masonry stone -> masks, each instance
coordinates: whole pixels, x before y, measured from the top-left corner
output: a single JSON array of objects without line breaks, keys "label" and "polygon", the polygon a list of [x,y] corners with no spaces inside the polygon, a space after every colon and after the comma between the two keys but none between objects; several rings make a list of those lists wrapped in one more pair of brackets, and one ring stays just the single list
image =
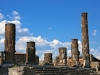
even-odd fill
[{"label": "masonry stone", "polygon": [[66,50],[68,50],[64,47],[60,47],[59,50],[59,65],[66,65],[67,63],[66,56],[67,58]]},{"label": "masonry stone", "polygon": [[15,61],[15,42],[16,36],[15,38],[16,34],[16,25],[12,23],[8,23],[6,24],[5,25],[5,42],[4,40],[5,44],[5,61],[13,61],[11,62]]},{"label": "masonry stone", "polygon": [[27,42],[26,55],[26,62],[35,62],[35,49],[36,51],[35,46],[35,42],[31,41],[32,42]]},{"label": "masonry stone", "polygon": [[45,53],[44,56],[44,63],[52,63],[52,53]]},{"label": "masonry stone", "polygon": [[71,50],[72,54],[71,52],[72,56],[72,63],[73,65],[77,65],[79,61],[79,56],[78,43],[78,39],[72,39]]},{"label": "masonry stone", "polygon": [[88,20],[87,16],[88,18],[88,13],[87,12],[83,12],[81,15],[81,17],[82,21],[81,19],[82,27],[82,49],[83,59],[84,59],[86,54],[89,54],[89,42],[88,29]]}]

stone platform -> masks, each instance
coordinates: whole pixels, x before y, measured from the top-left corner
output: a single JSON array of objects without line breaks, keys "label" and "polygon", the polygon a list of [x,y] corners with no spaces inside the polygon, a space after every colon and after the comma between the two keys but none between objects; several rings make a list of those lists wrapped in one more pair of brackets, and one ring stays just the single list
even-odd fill
[{"label": "stone platform", "polygon": [[9,68],[8,72],[9,70],[8,75],[100,75],[100,74],[97,74],[93,71],[87,69],[81,68],[77,68],[73,67],[75,68],[71,67],[73,68],[67,67],[61,67],[47,66],[30,66],[32,67],[26,66],[18,66],[10,68]]}]

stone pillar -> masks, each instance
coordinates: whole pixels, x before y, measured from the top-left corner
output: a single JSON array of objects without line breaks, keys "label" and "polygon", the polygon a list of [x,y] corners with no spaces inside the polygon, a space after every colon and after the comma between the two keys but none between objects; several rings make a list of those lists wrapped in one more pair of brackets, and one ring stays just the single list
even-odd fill
[{"label": "stone pillar", "polygon": [[35,62],[35,42],[31,41],[32,42],[27,42],[26,55],[26,61],[27,63],[34,62]]},{"label": "stone pillar", "polygon": [[5,23],[5,42],[4,40],[5,46],[5,61],[11,61],[11,62],[15,61],[15,41],[16,37],[15,39],[16,33],[16,28],[15,24],[11,23],[7,23],[6,25]]},{"label": "stone pillar", "polygon": [[45,53],[44,56],[44,63],[51,63],[52,65],[52,53]]},{"label": "stone pillar", "polygon": [[88,18],[88,13],[85,12],[81,14],[82,19],[81,23],[82,21],[82,50],[83,58],[85,58],[85,55],[89,54],[89,43],[88,30],[88,21],[87,16]]},{"label": "stone pillar", "polygon": [[67,60],[66,57],[67,59],[66,50],[68,50],[64,47],[60,47],[59,50],[59,64],[57,65],[66,65],[67,64]]},{"label": "stone pillar", "polygon": [[85,12],[81,14],[82,19],[81,23],[82,21],[82,47],[83,61],[84,61],[83,64],[84,67],[89,68],[90,66],[90,61],[89,48],[89,42],[88,29],[88,21],[87,16],[88,18],[88,13]]},{"label": "stone pillar", "polygon": [[36,63],[39,64],[39,56],[36,55],[35,60]]},{"label": "stone pillar", "polygon": [[78,43],[78,39],[72,39],[71,50],[72,54],[71,52],[72,56],[72,63],[73,65],[77,65],[79,62],[79,56]]}]

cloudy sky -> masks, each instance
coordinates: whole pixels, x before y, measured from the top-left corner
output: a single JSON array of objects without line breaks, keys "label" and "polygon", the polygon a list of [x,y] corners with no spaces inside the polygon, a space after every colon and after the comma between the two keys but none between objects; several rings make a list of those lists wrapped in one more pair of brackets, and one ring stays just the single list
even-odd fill
[{"label": "cloudy sky", "polygon": [[53,53],[53,57],[57,56],[59,54],[58,52],[58,48],[61,47],[66,47],[67,49],[67,55],[69,56],[71,55],[70,51],[71,41],[73,38],[77,38],[78,39],[79,47],[80,52],[82,52],[81,48],[81,13],[84,12],[88,12],[88,20],[89,34],[90,52],[92,54],[96,57],[100,59],[100,19],[100,1],[98,0],[76,0],[8,0],[1,0],[0,3],[0,51],[3,51],[4,49],[4,44],[5,24],[8,23],[15,23],[16,25],[16,47],[16,51],[19,52],[26,52],[26,42],[31,41],[35,41],[36,43],[36,54],[39,55],[40,59],[43,59],[43,54],[47,52],[51,52]]}]

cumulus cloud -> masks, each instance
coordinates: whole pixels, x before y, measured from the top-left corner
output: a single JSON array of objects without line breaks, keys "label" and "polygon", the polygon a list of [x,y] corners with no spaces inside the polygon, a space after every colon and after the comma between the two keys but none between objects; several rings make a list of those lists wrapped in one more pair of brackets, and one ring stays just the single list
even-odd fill
[{"label": "cumulus cloud", "polygon": [[12,13],[14,21],[15,20],[20,20],[21,19],[20,15],[17,11],[13,11]]},{"label": "cumulus cloud", "polygon": [[[16,24],[16,38],[17,36],[16,45],[16,51],[19,52],[24,52],[25,54],[26,50],[26,46],[27,44],[26,42],[32,41],[36,42],[36,54],[39,55],[40,59],[40,60],[44,59],[44,53],[48,53],[49,52],[53,54],[53,58],[54,58],[59,54],[58,49],[60,47],[66,47],[67,49],[67,55],[70,56],[71,54],[71,43],[70,41],[66,42],[62,42],[59,40],[55,39],[51,41],[49,41],[46,39],[40,36],[36,37],[31,34],[33,33],[30,33],[28,28],[23,28],[21,27],[22,23],[20,21],[21,17],[19,20],[19,18],[15,19],[16,16],[20,16],[20,15],[17,11],[13,11],[12,14],[14,16],[9,16],[11,15],[8,16],[12,18],[13,19],[7,20],[2,20],[0,23],[0,35],[1,35],[4,37],[0,37],[0,51],[3,50],[4,50],[4,40],[5,26],[6,23],[12,23]],[[92,54],[96,56],[98,58],[99,58],[99,54],[100,52],[98,50],[92,49],[91,50]],[[80,39],[78,42],[79,46],[79,50],[82,55],[82,45]],[[15,17],[13,18],[11,17]]]},{"label": "cumulus cloud", "polygon": [[93,30],[93,31],[92,35],[95,36],[96,36],[97,32],[97,30]]}]

